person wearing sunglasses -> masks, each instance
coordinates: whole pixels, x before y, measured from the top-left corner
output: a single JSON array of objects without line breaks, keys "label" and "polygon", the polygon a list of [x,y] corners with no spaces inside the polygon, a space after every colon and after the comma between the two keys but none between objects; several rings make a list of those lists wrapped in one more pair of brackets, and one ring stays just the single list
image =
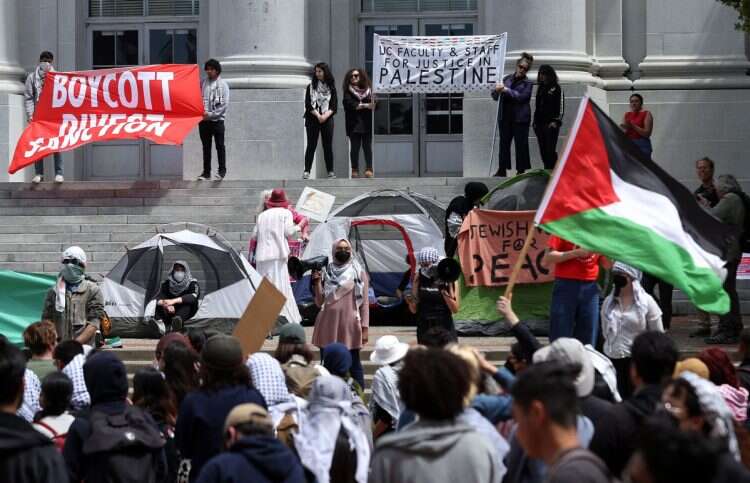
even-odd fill
[{"label": "person wearing sunglasses", "polygon": [[94,282],[86,278],[85,273],[87,258],[85,253],[80,247],[72,246],[64,251],[61,258],[61,265],[56,284],[48,291],[44,303],[41,320],[49,320],[55,323],[57,333],[61,340],[75,339],[82,344],[91,344],[105,315],[103,296],[99,286]]},{"label": "person wearing sunglasses", "polygon": [[530,100],[534,84],[528,79],[527,74],[533,62],[533,57],[524,51],[516,63],[516,69],[514,73],[504,77],[502,83],[498,82],[491,93],[493,99],[501,103],[497,121],[500,133],[499,167],[494,176],[506,176],[506,171],[511,168],[511,157],[510,150],[511,142],[515,142],[517,175],[531,168],[530,163],[528,137],[531,120]]},{"label": "person wearing sunglasses", "polygon": [[350,142],[351,178],[359,178],[359,152],[361,147],[365,160],[365,168],[364,177],[369,178],[374,177],[372,155],[372,121],[373,111],[376,107],[375,99],[371,89],[371,83],[365,70],[356,68],[348,71],[345,76],[342,88],[343,94],[343,103],[345,114],[346,132]]}]

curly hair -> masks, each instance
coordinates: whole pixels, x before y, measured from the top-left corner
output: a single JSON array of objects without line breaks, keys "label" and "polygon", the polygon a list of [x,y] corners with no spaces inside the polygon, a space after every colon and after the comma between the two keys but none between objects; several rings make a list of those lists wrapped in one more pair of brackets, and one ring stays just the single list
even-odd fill
[{"label": "curly hair", "polygon": [[399,377],[398,387],[401,397],[407,408],[417,413],[422,419],[439,420],[445,420],[455,418],[463,411],[465,399],[470,390],[471,380],[471,373],[464,359],[446,350],[431,348],[410,350],[406,355]]},{"label": "curly hair", "polygon": [[342,93],[348,90],[351,83],[352,75],[356,71],[359,75],[359,81],[357,85],[360,89],[364,89],[371,88],[371,82],[369,78],[365,69],[353,68],[348,71],[345,75],[342,87]]},{"label": "curly hair", "polygon": [[43,355],[55,347],[57,339],[57,334],[55,324],[49,321],[39,321],[33,323],[26,328],[23,333],[24,345],[31,351],[32,355],[39,356]]}]

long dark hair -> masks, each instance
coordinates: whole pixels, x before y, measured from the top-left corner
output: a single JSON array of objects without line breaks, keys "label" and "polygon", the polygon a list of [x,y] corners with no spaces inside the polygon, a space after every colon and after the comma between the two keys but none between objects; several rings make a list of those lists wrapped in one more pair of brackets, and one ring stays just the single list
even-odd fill
[{"label": "long dark hair", "polygon": [[186,394],[198,388],[199,386],[199,379],[196,367],[199,360],[197,353],[180,342],[173,342],[168,345],[163,354],[164,372],[165,377],[176,406],[179,407]]},{"label": "long dark hair", "polygon": [[316,70],[321,69],[324,74],[324,81],[327,86],[332,89],[335,88],[335,81],[330,69],[327,63],[321,62],[315,65],[312,72],[312,86],[315,90],[318,86],[318,79],[316,75]]},{"label": "long dark hair", "polygon": [[73,385],[68,376],[60,371],[50,373],[44,377],[41,387],[41,396],[40,400],[42,407],[41,411],[36,414],[35,419],[36,421],[48,416],[58,416],[64,413],[69,407],[73,392]]},{"label": "long dark hair", "polygon": [[559,85],[558,77],[555,70],[552,66],[547,64],[544,64],[539,67],[538,72],[538,79],[543,75],[545,79],[544,84],[540,84],[547,88],[550,88]]},{"label": "long dark hair", "polygon": [[361,89],[366,89],[371,88],[371,83],[365,69],[355,68],[351,68],[345,75],[344,80],[342,86],[342,93],[348,90],[351,83],[352,75],[355,71],[359,73],[359,83],[356,85]]},{"label": "long dark hair", "polygon": [[170,425],[174,425],[176,419],[177,411],[175,403],[164,376],[159,371],[152,367],[147,367],[138,370],[134,375],[133,384],[133,404],[149,412],[156,420]]},{"label": "long dark hair", "polygon": [[293,355],[299,355],[303,357],[308,364],[314,359],[313,352],[307,344],[289,343],[279,343],[274,353],[274,358],[278,360],[280,364],[284,364],[290,360]]}]

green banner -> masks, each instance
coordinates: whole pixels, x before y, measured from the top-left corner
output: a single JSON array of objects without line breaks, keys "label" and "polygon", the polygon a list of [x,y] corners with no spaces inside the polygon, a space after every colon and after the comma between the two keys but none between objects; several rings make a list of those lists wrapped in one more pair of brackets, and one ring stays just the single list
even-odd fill
[{"label": "green banner", "polygon": [[56,275],[19,272],[7,270],[0,270],[0,332],[14,344],[23,345],[22,333],[28,325],[39,320],[41,315],[45,296],[50,287],[54,286],[56,279]]}]

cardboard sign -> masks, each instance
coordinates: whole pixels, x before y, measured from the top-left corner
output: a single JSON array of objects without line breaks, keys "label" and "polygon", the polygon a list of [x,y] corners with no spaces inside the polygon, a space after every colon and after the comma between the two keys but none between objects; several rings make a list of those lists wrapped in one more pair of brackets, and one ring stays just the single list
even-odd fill
[{"label": "cardboard sign", "polygon": [[466,286],[502,286],[507,284],[514,266],[519,257],[529,230],[535,230],[516,282],[520,284],[543,283],[550,282],[554,279],[551,267],[544,266],[542,262],[548,242],[549,235],[533,226],[534,211],[499,211],[474,209],[465,218],[458,235],[458,251],[465,280]]},{"label": "cardboard sign", "polygon": [[245,357],[260,350],[266,338],[272,329],[287,299],[265,276],[246,308],[242,316],[233,331],[233,335],[239,339]]},{"label": "cardboard sign", "polygon": [[309,218],[323,223],[327,218],[335,202],[335,196],[315,189],[310,187],[305,187],[296,205],[296,211]]}]

